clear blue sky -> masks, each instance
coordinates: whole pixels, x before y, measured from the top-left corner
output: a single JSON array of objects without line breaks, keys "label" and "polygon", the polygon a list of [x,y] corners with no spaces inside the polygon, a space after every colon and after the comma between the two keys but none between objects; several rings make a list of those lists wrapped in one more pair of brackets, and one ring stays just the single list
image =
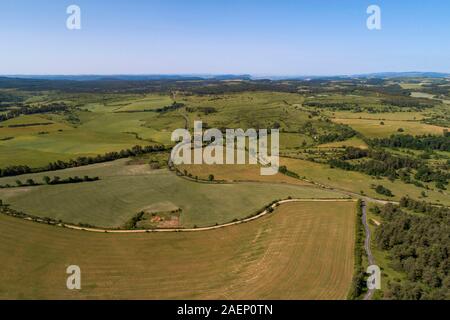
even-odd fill
[{"label": "clear blue sky", "polygon": [[[139,74],[246,73],[264,75],[348,74],[385,71],[433,71],[450,72],[450,0],[370,0],[165,0],[122,0],[0,0],[0,74]],[[382,31],[369,31],[366,27],[366,9],[371,4],[378,4],[382,10]],[[66,30],[66,7],[74,3],[81,7],[82,29],[75,31]]]}]

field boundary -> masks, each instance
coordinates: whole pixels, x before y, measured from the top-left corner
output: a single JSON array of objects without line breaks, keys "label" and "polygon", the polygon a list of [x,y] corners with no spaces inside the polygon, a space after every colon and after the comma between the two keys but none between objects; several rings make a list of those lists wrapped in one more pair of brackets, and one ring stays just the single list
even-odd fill
[{"label": "field boundary", "polygon": [[[388,203],[398,205],[399,201],[395,201],[371,197],[354,192],[348,190],[335,187],[311,180],[303,178],[297,178],[286,175],[294,179],[296,179],[305,183],[304,185],[300,185],[288,182],[281,182],[250,180],[241,180],[237,179],[231,180],[214,180],[196,179],[192,177],[188,176],[184,174],[175,166],[173,170],[169,168],[170,171],[175,173],[178,177],[192,182],[208,184],[228,184],[251,183],[260,183],[286,185],[294,186],[298,187],[299,186],[309,188],[314,188],[324,190],[332,191],[343,194],[343,196],[350,197],[356,197],[365,200],[369,202],[373,202],[378,203],[384,205]],[[288,156],[284,156],[282,157],[293,159],[299,159],[294,157]]]},{"label": "field boundary", "polygon": [[39,223],[46,224],[68,229],[99,233],[113,233],[120,234],[141,233],[164,232],[197,232],[214,230],[249,222],[255,220],[272,213],[275,208],[282,204],[294,202],[356,202],[356,199],[349,198],[345,199],[341,198],[325,198],[321,199],[315,198],[297,198],[295,199],[287,199],[275,201],[270,204],[261,212],[255,215],[240,220],[212,226],[193,228],[165,228],[126,230],[97,228],[95,227],[85,227],[62,223],[53,222],[38,218],[27,216],[21,216],[12,212],[8,213],[0,211],[3,214],[23,219],[24,220]]},{"label": "field boundary", "polygon": [[365,239],[367,236],[364,226],[365,212],[363,208],[365,208],[365,203],[360,198],[357,202],[357,208],[356,212],[357,214],[355,226],[355,237],[354,260],[354,269],[352,282],[350,290],[347,297],[348,300],[358,300],[363,293],[365,274],[363,266],[364,254]]}]

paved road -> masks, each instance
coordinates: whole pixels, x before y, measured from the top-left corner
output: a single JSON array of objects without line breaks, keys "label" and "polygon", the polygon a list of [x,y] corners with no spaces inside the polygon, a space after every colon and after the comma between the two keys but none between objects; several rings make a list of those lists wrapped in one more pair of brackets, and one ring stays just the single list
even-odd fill
[{"label": "paved road", "polygon": [[[366,205],[364,201],[361,202],[362,216],[362,222],[364,226],[365,230],[366,237],[365,238],[364,247],[368,258],[368,262],[370,266],[375,264],[375,260],[372,254],[370,246],[371,242],[371,236],[370,229],[368,225],[367,220]],[[369,289],[365,296],[364,295],[364,300],[371,300],[375,291],[375,289]]]}]

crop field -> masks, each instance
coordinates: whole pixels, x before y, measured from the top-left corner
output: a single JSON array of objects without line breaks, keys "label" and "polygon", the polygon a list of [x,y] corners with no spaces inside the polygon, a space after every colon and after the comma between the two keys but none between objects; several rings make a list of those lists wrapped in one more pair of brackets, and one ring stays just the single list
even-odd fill
[{"label": "crop field", "polygon": [[387,137],[393,134],[399,133],[399,129],[404,129],[403,133],[416,135],[431,134],[442,134],[445,128],[443,127],[427,124],[416,121],[407,121],[385,120],[348,119],[341,119],[337,118],[332,121],[339,123],[348,125],[357,131],[370,138],[379,137]]},{"label": "crop field", "polygon": [[196,165],[192,164],[190,165],[181,165],[177,167],[181,171],[185,170],[194,177],[197,177],[206,181],[211,173],[213,175],[215,180],[233,181],[248,181],[257,182],[278,183],[305,186],[312,186],[311,184],[301,180],[278,173],[274,175],[261,175],[259,165]]},{"label": "crop field", "polygon": [[[160,205],[163,212],[168,202],[182,211],[180,221],[182,227],[207,226],[228,222],[246,217],[255,213],[273,200],[286,198],[290,196],[294,198],[339,198],[343,196],[335,192],[299,185],[246,183],[220,184],[197,183],[180,177],[165,169],[151,170],[149,165],[125,165],[126,159],[114,162],[58,171],[57,175],[62,178],[73,176],[100,176],[100,181],[79,184],[49,185],[0,189],[0,197],[14,208],[32,215],[57,219],[69,223],[83,223],[103,227],[121,227],[138,212],[144,211],[150,206],[156,211]],[[31,178],[38,183],[49,173],[22,175],[22,181]],[[16,178],[1,178],[0,185],[15,185]]]},{"label": "crop field", "polygon": [[374,113],[362,112],[340,111],[334,112],[327,112],[332,118],[345,119],[354,119],[377,120],[382,121],[386,120],[403,121],[418,121],[423,120],[426,116],[426,112],[382,112]]},{"label": "crop field", "polygon": [[[345,299],[349,289],[353,272],[355,202],[299,202],[280,205],[272,214],[248,223],[207,232],[127,234],[120,235],[91,233],[38,224],[0,215],[0,258],[2,265],[0,276],[0,298],[7,299],[116,299],[120,298],[129,299]],[[82,272],[82,290],[72,291],[66,289],[66,268],[73,264],[79,265]]]}]

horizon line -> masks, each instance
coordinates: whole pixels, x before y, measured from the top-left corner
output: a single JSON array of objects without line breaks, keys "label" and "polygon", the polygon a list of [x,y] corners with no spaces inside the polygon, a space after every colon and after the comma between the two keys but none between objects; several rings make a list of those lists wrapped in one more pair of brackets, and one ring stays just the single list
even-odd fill
[{"label": "horizon line", "polygon": [[264,77],[279,77],[290,78],[303,77],[301,78],[310,77],[343,77],[366,76],[375,75],[410,74],[437,74],[446,76],[450,76],[450,72],[440,71],[420,71],[414,70],[412,71],[388,71],[366,72],[346,74],[341,73],[331,74],[303,74],[261,73],[185,73],[34,73],[0,74],[0,77],[40,77],[38,76],[47,77],[72,77],[93,76],[91,77],[98,76],[106,77],[117,76],[134,76],[138,77],[153,76],[170,76],[193,77],[216,77],[220,76],[249,77],[255,77],[259,78]]}]

